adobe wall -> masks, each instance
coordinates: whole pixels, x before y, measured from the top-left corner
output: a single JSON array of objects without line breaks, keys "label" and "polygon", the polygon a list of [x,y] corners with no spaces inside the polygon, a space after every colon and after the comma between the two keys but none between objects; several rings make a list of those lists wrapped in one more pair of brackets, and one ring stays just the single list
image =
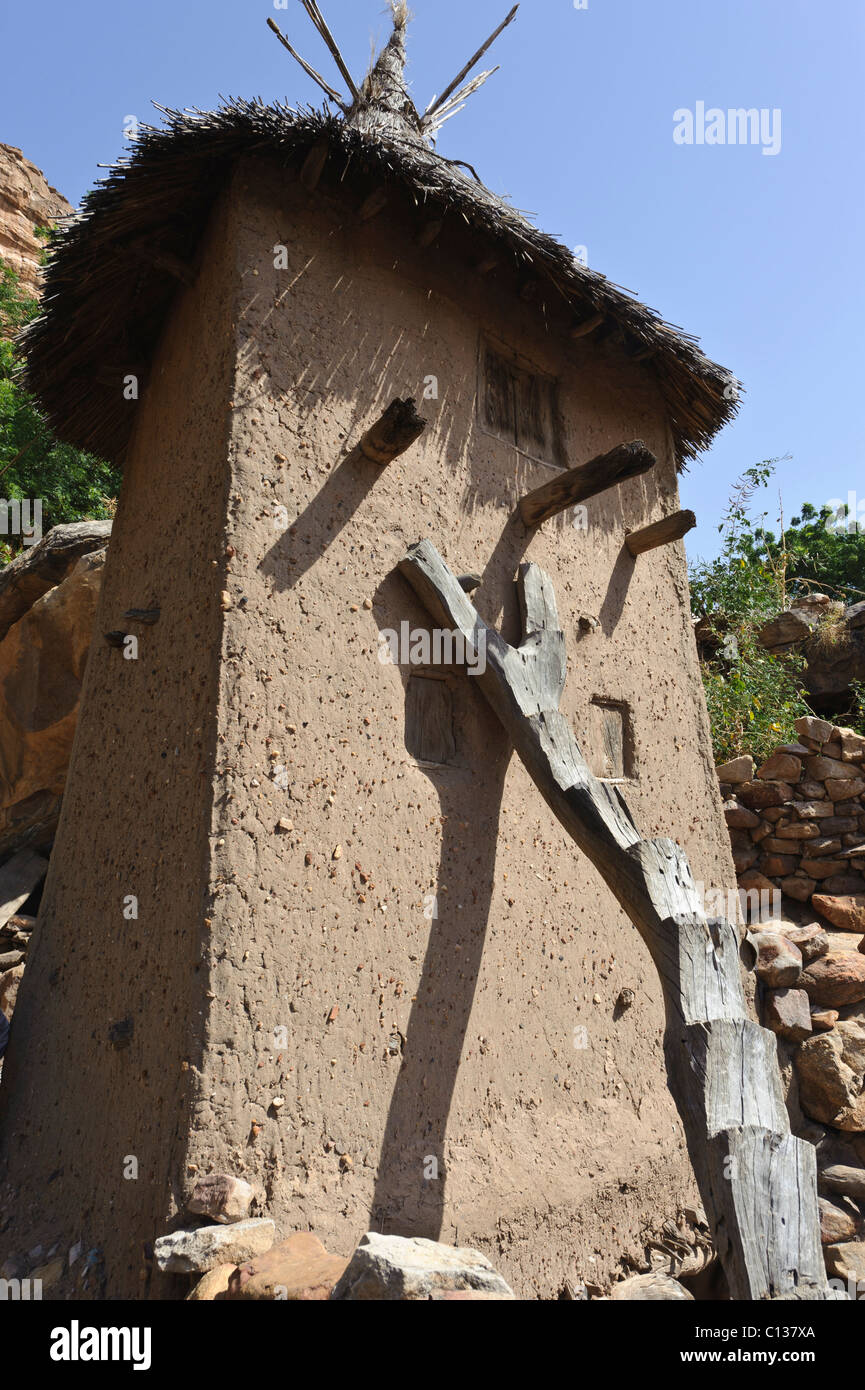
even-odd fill
[{"label": "adobe wall", "polygon": [[[0,1152],[6,1251],[82,1240],[104,1260],[83,1287],[80,1263],[58,1292],[160,1297],[177,1289],[149,1270],[144,1245],[182,1219],[184,1190],[200,1172],[222,1167],[255,1180],[280,1236],[308,1227],[345,1255],[369,1226],[483,1247],[522,1296],[553,1296],[567,1277],[601,1281],[641,1234],[696,1196],[681,1129],[665,1085],[660,988],[638,934],[542,802],[469,677],[452,673],[456,753],[450,766],[419,766],[405,750],[407,669],[378,662],[379,631],[427,621],[394,568],[410,544],[428,534],[458,572],[480,571],[479,611],[516,636],[515,570],[523,557],[553,575],[570,655],[563,710],[582,733],[593,696],[630,704],[637,778],[625,789],[644,834],[671,834],[687,847],[696,880],[734,885],[689,617],[683,547],[669,546],[631,562],[622,534],[676,507],[675,475],[664,417],[649,369],[608,359],[581,341],[562,353],[543,333],[536,310],[403,237],[396,210],[365,226],[322,194],[310,199],[280,171],[248,164],[210,230],[197,287],[181,292],[143,401],[106,570],[97,631],[123,628],[127,608],[161,607],[159,623],[143,629],[137,663],[97,639],[92,651],[58,842],[0,1091]],[[564,449],[575,462],[637,436],[660,456],[658,470],[590,503],[588,531],[552,522],[530,537],[511,517],[519,495],[553,475],[478,427],[475,402],[480,327],[562,381]],[[439,377],[439,399],[419,402],[431,425],[413,449],[383,471],[346,453],[395,395],[421,394],[428,375]],[[136,892],[139,921],[123,921],[120,898]],[[287,245],[289,269],[274,270],[274,244]],[[122,1179],[125,1156],[138,1157],[138,1181]],[[579,617],[597,618],[599,630],[581,639]],[[624,1013],[615,1004],[626,986],[636,998]]]},{"label": "adobe wall", "polygon": [[[50,1296],[147,1296],[144,1244],[165,1228],[174,1195],[181,1200],[192,1074],[200,1059],[207,976],[204,966],[205,900],[221,618],[218,570],[226,504],[226,408],[234,362],[230,326],[231,274],[224,219],[216,219],[198,286],[183,294],[141,400],[128,406],[139,415],[105,570],[59,829],[0,1086],[0,1263],[40,1244],[67,1264],[69,1251],[83,1242],[83,1252]],[[139,659],[128,660],[102,636],[120,629],[139,636]],[[161,609],[159,621],[149,627],[123,618],[128,608]],[[123,898],[138,897],[138,920],[124,919]]]},{"label": "adobe wall", "polygon": [[[521,1295],[554,1294],[564,1278],[603,1276],[651,1218],[662,1219],[693,1194],[693,1181],[663,1068],[661,995],[644,946],[602,883],[547,810],[469,678],[454,679],[456,766],[419,767],[404,748],[406,669],[378,662],[379,631],[427,621],[394,568],[412,542],[429,535],[456,571],[483,573],[477,607],[512,638],[517,630],[513,577],[521,558],[536,560],[553,574],[570,654],[563,710],[581,731],[594,695],[630,702],[639,775],[627,794],[644,831],[675,836],[688,848],[697,880],[734,885],[689,617],[683,547],[667,547],[632,562],[622,549],[623,532],[676,507],[675,475],[664,417],[648,370],[604,361],[584,342],[563,355],[541,331],[537,312],[402,237],[397,209],[366,225],[321,193],[311,199],[278,172],[250,165],[236,178],[240,345],[232,434],[233,498],[219,721],[226,759],[213,819],[219,892],[213,906],[213,998],[190,1159],[199,1171],[227,1166],[262,1182],[281,1233],[308,1226],[346,1255],[367,1227],[470,1243],[489,1251]],[[480,327],[562,381],[565,451],[574,462],[639,436],[661,459],[657,471],[591,503],[586,534],[560,522],[530,537],[511,518],[518,496],[553,475],[478,428],[475,398]],[[417,445],[385,470],[345,457],[394,396],[414,394],[431,424]],[[624,986],[635,991],[635,1005],[619,1017],[615,1002]],[[579,641],[579,616],[597,617],[601,630]],[[438,376],[439,400],[420,401],[427,376]],[[274,270],[273,247],[287,246],[288,269]],[[425,894],[436,894],[438,916],[424,916]],[[586,1027],[588,1048],[575,1050],[574,1030]],[[282,791],[272,771],[285,765],[290,786]]]}]

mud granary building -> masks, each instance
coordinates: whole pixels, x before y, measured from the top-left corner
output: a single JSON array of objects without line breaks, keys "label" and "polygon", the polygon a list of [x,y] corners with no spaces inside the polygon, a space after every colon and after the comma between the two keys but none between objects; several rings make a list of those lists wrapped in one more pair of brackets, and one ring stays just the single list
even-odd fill
[{"label": "mud granary building", "polygon": [[[453,97],[420,116],[405,87],[405,17],[398,6],[392,36],[358,92],[329,113],[238,100],[211,114],[169,112],[89,196],[48,268],[44,314],[29,333],[30,379],[62,438],[125,465],[60,826],[0,1089],[3,1250],[76,1246],[93,1253],[86,1296],[176,1297],[178,1281],[153,1269],[152,1240],[180,1224],[194,1177],[226,1169],[253,1182],[281,1237],[306,1227],[347,1255],[367,1228],[453,1240],[486,1250],[521,1296],[551,1297],[575,1271],[608,1273],[646,1228],[695,1199],[694,1179],[663,1067],[661,991],[646,948],[608,889],[547,808],[465,669],[386,662],[381,633],[429,629],[429,619],[396,567],[413,543],[428,537],[469,587],[480,613],[509,637],[519,623],[513,579],[522,560],[537,560],[554,580],[570,659],[563,707],[596,774],[624,786],[646,829],[679,839],[704,883],[735,887],[691,628],[684,548],[678,539],[633,557],[625,535],[678,512],[677,475],[734,412],[730,379],[687,338],[543,233],[430,142]],[[539,525],[525,525],[519,500],[572,467],[639,439],[657,463]],[[413,397],[427,425],[408,449],[382,464],[375,426],[394,400]],[[51,1295],[82,1296],[74,1266]]]}]

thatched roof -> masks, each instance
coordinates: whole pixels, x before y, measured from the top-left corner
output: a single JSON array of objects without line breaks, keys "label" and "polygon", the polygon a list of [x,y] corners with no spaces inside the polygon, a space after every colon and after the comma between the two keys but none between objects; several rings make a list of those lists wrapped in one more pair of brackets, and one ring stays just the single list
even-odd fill
[{"label": "thatched roof", "polygon": [[532,225],[525,216],[483,186],[469,167],[440,156],[429,144],[429,131],[453,106],[453,97],[434,114],[419,115],[403,85],[405,9],[398,6],[393,36],[343,114],[233,99],[214,112],[164,110],[165,125],[141,129],[134,149],[85,198],[81,212],[62,233],[46,272],[42,315],[25,334],[29,381],[62,439],[120,463],[125,459],[134,413],[121,391],[122,376],[146,373],[180,278],[192,259],[212,205],[239,157],[265,154],[300,172],[313,147],[326,142],[333,182],[349,197],[362,195],[363,189],[398,186],[421,211],[425,221],[442,220],[444,241],[449,222],[469,231],[486,258],[495,252],[502,268],[530,278],[537,311],[560,322],[565,308],[564,333],[598,319],[595,337],[613,336],[625,352],[644,361],[657,378],[666,403],[680,464],[704,449],[737,408],[736,379],[704,356],[693,340],[597,272],[581,265],[567,248]]}]

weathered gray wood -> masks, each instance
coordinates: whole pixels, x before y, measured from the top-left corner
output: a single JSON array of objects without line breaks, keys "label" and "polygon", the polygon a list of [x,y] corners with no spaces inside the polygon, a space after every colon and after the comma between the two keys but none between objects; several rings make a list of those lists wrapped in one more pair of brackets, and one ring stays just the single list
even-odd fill
[{"label": "weathered gray wood", "polygon": [[515,19],[520,4],[515,4],[505,19],[465,65],[439,96],[431,102],[424,115],[424,125],[430,125],[433,118],[445,105],[451,96],[492,45],[505,28]]},{"label": "weathered gray wood", "polygon": [[519,503],[520,515],[526,526],[533,527],[574,505],[629,479],[645,473],[655,466],[657,459],[640,440],[617,446],[612,450],[566,472],[528,494]]},{"label": "weathered gray wood", "polygon": [[644,528],[626,534],[625,545],[633,557],[650,550],[683,538],[697,524],[695,514],[689,510],[681,510]]},{"label": "weathered gray wood", "polygon": [[336,105],[347,115],[350,108],[337,91],[328,84],[325,80],[293,47],[285,37],[273,19],[269,17],[267,21],[268,27],[274,32],[281,43],[304,70]]},{"label": "weathered gray wood", "polygon": [[683,1122],[692,1163],[734,1299],[786,1298],[830,1299],[821,1255],[814,1148],[791,1137],[780,1086],[774,1037],[747,1018],[740,974],[738,935],[732,923],[707,919],[684,852],[670,839],[643,840],[619,788],[600,782],[589,770],[569,726],[558,709],[566,674],[565,638],[559,626],[552,581],[536,565],[521,565],[518,586],[524,640],[513,648],[480,615],[430,541],[419,542],[399,566],[435,623],[460,632],[475,652],[485,647],[485,669],[472,673],[550,808],[598,870],[645,940],[662,982],[667,1020],[665,1047],[670,1087]]},{"label": "weathered gray wood", "polygon": [[340,50],[318,5],[315,0],[301,0],[304,8],[329,49],[340,72],[355,102],[360,100],[360,93],[349,70]]},{"label": "weathered gray wood", "polygon": [[421,762],[444,765],[453,761],[456,751],[453,727],[453,703],[450,689],[446,681],[430,675],[412,674],[409,678],[406,691],[405,740],[407,750]]},{"label": "weathered gray wood", "polygon": [[[820,1228],[811,1195],[816,1189],[816,1154],[813,1146],[789,1134],[777,1135],[757,1126],[718,1133],[707,1142],[704,1161],[697,1157],[703,1171],[702,1192],[713,1208],[715,1242],[734,1299],[760,1297],[809,1300],[845,1299],[847,1295],[828,1289],[820,1239]],[[771,1271],[771,1283],[766,1289],[766,1271]]]}]

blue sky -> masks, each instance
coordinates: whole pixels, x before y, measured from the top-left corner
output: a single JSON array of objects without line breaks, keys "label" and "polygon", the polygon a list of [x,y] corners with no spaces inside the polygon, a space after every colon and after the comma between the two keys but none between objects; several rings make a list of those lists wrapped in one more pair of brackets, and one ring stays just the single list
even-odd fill
[{"label": "blue sky", "polygon": [[[747,387],[739,417],[682,480],[683,505],[694,508],[700,524],[687,544],[692,557],[716,552],[718,522],[733,480],[763,458],[792,454],[778,469],[788,519],[804,499],[816,502],[865,493],[863,463],[863,212],[862,175],[865,8],[860,0],[594,0],[579,10],[570,0],[522,0],[520,13],[493,50],[502,69],[441,133],[439,151],[471,161],[486,182],[571,246],[586,246],[590,264],[699,338],[708,354],[737,373]],[[6,2],[0,22],[0,49],[6,53],[0,99],[0,140],[20,147],[73,203],[99,176],[98,166],[122,153],[124,118],[152,119],[151,97],[168,106],[213,107],[221,94],[319,102],[319,92],[264,26],[271,14],[308,60],[339,87],[330,59],[297,0],[278,8],[269,0],[152,0],[142,6],[97,0],[43,0],[38,7]],[[511,0],[414,0],[410,76],[418,106],[441,90],[509,9]],[[781,152],[766,156],[759,145],[676,145],[673,112],[705,107],[781,110]],[[320,0],[354,74],[365,72],[373,36],[382,43],[390,30],[383,0]],[[777,485],[761,505],[777,515]]]}]

